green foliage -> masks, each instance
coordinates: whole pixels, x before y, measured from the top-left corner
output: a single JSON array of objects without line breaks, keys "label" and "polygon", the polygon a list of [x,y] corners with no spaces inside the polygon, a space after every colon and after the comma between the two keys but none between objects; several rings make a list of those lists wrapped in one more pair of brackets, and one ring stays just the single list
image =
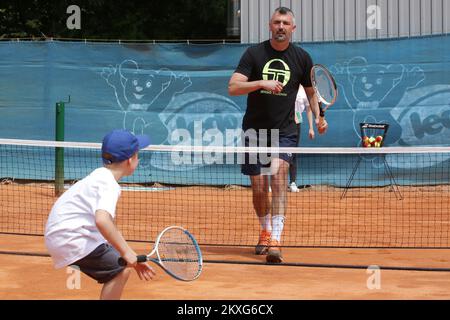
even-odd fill
[{"label": "green foliage", "polygon": [[[144,1],[130,0],[126,1],[90,0],[62,0],[58,1],[46,0],[2,0],[0,4],[0,38],[21,37],[42,37],[90,39],[157,40],[206,39],[226,39],[227,5],[227,0],[150,0]],[[67,7],[73,4],[79,5],[81,12],[81,30],[69,30],[65,24],[70,14],[66,13]]]}]

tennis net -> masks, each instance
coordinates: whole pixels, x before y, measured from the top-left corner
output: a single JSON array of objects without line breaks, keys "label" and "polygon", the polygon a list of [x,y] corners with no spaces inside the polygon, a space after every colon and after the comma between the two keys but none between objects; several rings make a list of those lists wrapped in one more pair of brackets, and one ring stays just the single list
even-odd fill
[{"label": "tennis net", "polygon": [[[297,181],[300,192],[287,192],[286,220],[282,238],[282,246],[305,247],[345,247],[450,248],[450,148],[424,147],[404,148],[300,148],[279,149],[278,153],[295,153],[298,168]],[[254,246],[258,240],[260,226],[254,210],[249,177],[242,175],[240,165],[243,160],[244,151],[263,154],[275,150],[265,148],[217,147],[150,146],[140,152],[140,165],[134,174],[121,180],[122,191],[117,210],[117,225],[127,240],[153,241],[160,230],[169,225],[179,225],[191,230],[201,245]],[[58,194],[57,188],[65,189],[102,165],[100,157],[101,144],[2,139],[0,145],[0,233],[43,235],[48,214]],[[63,159],[56,157],[57,150],[63,150]]]}]

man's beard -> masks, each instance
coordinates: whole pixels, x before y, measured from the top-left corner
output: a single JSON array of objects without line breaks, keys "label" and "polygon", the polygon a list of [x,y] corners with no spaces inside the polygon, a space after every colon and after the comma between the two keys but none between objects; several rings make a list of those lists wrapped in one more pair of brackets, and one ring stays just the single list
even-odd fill
[{"label": "man's beard", "polygon": [[284,33],[276,33],[274,37],[274,41],[275,40],[279,42],[282,42],[286,40],[287,39],[287,35]]}]

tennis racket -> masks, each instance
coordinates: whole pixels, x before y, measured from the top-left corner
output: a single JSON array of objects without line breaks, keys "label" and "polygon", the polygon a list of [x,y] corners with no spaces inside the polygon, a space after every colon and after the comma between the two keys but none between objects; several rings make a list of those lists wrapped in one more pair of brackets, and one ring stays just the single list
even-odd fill
[{"label": "tennis racket", "polygon": [[320,64],[317,64],[312,67],[310,76],[313,88],[319,101],[320,116],[319,121],[319,131],[322,126],[324,121],[325,112],[330,106],[334,104],[337,98],[338,94],[337,86],[335,81],[333,77],[329,71],[326,67]]},{"label": "tennis racket", "polygon": [[[181,227],[177,226],[170,226],[163,230],[157,237],[153,250],[147,255],[137,255],[137,262],[142,263],[142,262],[151,261],[157,264],[168,274],[178,280],[185,281],[191,281],[197,279],[200,275],[202,271],[203,263],[201,251],[195,238],[188,231]],[[121,257],[118,261],[119,265],[126,266],[127,264],[126,260]]]}]

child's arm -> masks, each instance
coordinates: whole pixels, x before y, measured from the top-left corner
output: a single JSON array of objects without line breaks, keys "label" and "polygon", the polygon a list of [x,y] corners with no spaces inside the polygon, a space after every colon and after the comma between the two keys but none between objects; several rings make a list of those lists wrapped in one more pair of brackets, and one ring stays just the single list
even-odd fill
[{"label": "child's arm", "polygon": [[104,237],[120,254],[127,262],[129,266],[133,266],[136,270],[138,274],[141,279],[149,280],[153,278],[154,272],[151,267],[144,263],[137,263],[137,254],[131,249],[122,235],[117,229],[115,225],[112,217],[107,211],[103,210],[97,210],[95,215],[95,219],[96,225],[100,232]]},{"label": "child's arm", "polygon": [[111,245],[118,250],[121,255],[129,264],[133,265],[137,262],[136,254],[128,245],[126,241],[121,234],[117,229],[113,221],[112,217],[107,211],[103,210],[96,210],[96,225],[100,232]]},{"label": "child's arm", "polygon": [[306,108],[306,112],[308,121],[309,129],[309,137],[310,139],[314,139],[315,135],[313,123],[313,118],[312,111],[309,104],[308,106],[307,104]]}]

